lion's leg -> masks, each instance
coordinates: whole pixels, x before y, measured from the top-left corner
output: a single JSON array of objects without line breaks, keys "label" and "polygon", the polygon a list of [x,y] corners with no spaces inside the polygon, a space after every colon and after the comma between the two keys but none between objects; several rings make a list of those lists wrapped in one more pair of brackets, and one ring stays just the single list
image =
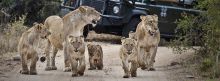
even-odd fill
[{"label": "lion's leg", "polygon": [[89,57],[90,68],[88,68],[88,70],[92,70],[96,69],[95,65],[94,64],[94,59],[93,61],[92,57]]},{"label": "lion's leg", "polygon": [[22,68],[20,71],[21,74],[28,74],[29,72],[27,65],[27,60],[26,62],[27,59],[25,58],[27,58],[24,53],[22,53],[20,54],[21,58]]},{"label": "lion's leg", "polygon": [[130,70],[131,74],[132,77],[136,77],[137,76],[137,72],[138,64],[137,62],[132,62]]},{"label": "lion's leg", "polygon": [[149,63],[151,58],[149,57],[151,57],[151,53],[150,52],[146,52],[145,55],[145,65],[146,63],[145,67],[147,68],[144,68],[148,70],[149,68]]},{"label": "lion's leg", "polygon": [[124,75],[123,78],[129,78],[130,77],[129,70],[129,66],[128,61],[122,61],[122,65],[124,65],[122,67],[124,71]]},{"label": "lion's leg", "polygon": [[97,70],[102,70],[103,68],[103,60],[101,59],[99,59],[99,63],[97,67],[99,69]]},{"label": "lion's leg", "polygon": [[52,51],[53,56],[51,58],[51,62],[52,60],[51,65],[51,70],[57,70],[57,67],[55,65],[55,58],[58,51],[58,49],[57,48],[53,46],[53,53]]},{"label": "lion's leg", "polygon": [[31,55],[31,61],[30,70],[29,74],[32,75],[37,75],[36,66],[36,64],[39,58],[37,52],[35,50],[31,50],[33,51],[29,53],[33,53],[29,55]]},{"label": "lion's leg", "polygon": [[64,72],[68,72],[71,71],[70,64],[71,64],[70,61],[70,57],[67,53],[67,48],[68,47],[64,46],[64,61],[65,67]]},{"label": "lion's leg", "polygon": [[78,63],[76,59],[71,58],[71,64],[72,76],[73,77],[77,76],[77,71]]},{"label": "lion's leg", "polygon": [[86,66],[85,62],[85,58],[81,58],[83,59],[79,60],[79,64],[78,71],[77,73],[81,76],[85,75],[84,74],[84,73]]},{"label": "lion's leg", "polygon": [[46,66],[45,70],[47,71],[50,70],[50,52],[51,44],[48,38],[47,40],[47,44],[45,49],[46,59],[46,63],[47,61]]},{"label": "lion's leg", "polygon": [[144,48],[138,47],[138,62],[142,70],[148,69],[146,67],[145,61],[146,57],[145,56],[145,52]]},{"label": "lion's leg", "polygon": [[154,71],[155,69],[153,66],[155,62],[156,52],[157,54],[157,47],[158,49],[157,45],[156,47],[151,48],[151,53],[150,51],[151,55],[149,65],[149,69],[150,71]]}]

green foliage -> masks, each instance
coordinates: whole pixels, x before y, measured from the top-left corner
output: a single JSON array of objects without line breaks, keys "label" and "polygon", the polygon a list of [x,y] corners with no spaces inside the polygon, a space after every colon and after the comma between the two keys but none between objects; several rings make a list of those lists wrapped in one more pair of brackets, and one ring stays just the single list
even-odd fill
[{"label": "green foliage", "polygon": [[56,15],[58,14],[60,9],[59,7],[61,3],[60,0],[2,0],[0,4],[0,7],[7,13],[11,15],[10,18],[10,22],[18,21],[24,14],[26,16],[24,24],[30,26],[35,22],[43,22],[48,16],[52,15]]},{"label": "green foliage", "polygon": [[[189,49],[193,48],[196,52],[199,55],[203,57],[203,61],[201,63],[201,70],[204,71],[208,71],[208,69],[212,71],[209,72],[212,72],[211,77],[216,76],[220,73],[219,62],[218,58],[220,54],[220,40],[219,42],[220,36],[220,22],[219,24],[220,18],[220,0],[200,0],[200,1],[197,7],[198,9],[205,10],[203,13],[198,16],[184,15],[184,18],[179,20],[178,22],[177,33],[178,38],[172,42],[171,46],[176,52],[181,53]],[[191,45],[199,45],[199,48],[195,48]]]}]

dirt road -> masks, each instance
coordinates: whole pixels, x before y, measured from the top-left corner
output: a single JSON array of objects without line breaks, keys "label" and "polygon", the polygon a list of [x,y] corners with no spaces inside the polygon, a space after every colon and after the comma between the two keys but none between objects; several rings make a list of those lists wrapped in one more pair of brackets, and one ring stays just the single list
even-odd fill
[{"label": "dirt road", "polygon": [[71,77],[71,72],[63,72],[64,65],[63,58],[63,51],[59,51],[57,56],[56,59],[56,65],[58,69],[59,70],[47,71],[44,70],[46,63],[41,63],[39,60],[37,66],[38,75],[23,75],[19,74],[19,72],[20,66],[9,73],[5,74],[6,77],[1,77],[0,81],[181,81],[179,80],[173,80],[170,76],[170,70],[167,70],[167,65],[170,65],[171,62],[176,59],[180,57],[179,55],[175,54],[172,53],[172,50],[165,47],[159,47],[158,52],[156,58],[156,64],[155,62],[156,71],[144,71],[139,68],[137,72],[137,77],[133,78],[122,78],[123,74],[123,70],[121,66],[121,61],[119,57],[119,50],[120,46],[119,44],[99,43],[102,46],[104,54],[104,70],[87,70],[89,66],[88,58],[88,54],[87,49],[85,54],[87,61],[86,59],[87,68],[84,76],[76,77]]}]

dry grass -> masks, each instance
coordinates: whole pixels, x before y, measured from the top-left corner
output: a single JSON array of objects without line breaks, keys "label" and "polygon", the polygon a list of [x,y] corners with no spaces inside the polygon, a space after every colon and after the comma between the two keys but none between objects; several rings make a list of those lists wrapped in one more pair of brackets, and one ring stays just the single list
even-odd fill
[{"label": "dry grass", "polygon": [[0,32],[0,55],[2,55],[8,52],[13,52],[17,51],[17,45],[20,37],[22,33],[26,30],[27,30],[27,27],[23,26],[23,19],[20,21],[18,21],[11,24],[6,27],[1,27],[0,31],[1,30],[3,32]]}]

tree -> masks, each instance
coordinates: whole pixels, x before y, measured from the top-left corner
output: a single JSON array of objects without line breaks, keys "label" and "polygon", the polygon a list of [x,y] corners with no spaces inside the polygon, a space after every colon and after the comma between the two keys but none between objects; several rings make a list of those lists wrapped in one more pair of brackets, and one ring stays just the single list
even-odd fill
[{"label": "tree", "polygon": [[31,25],[35,22],[43,22],[48,16],[53,15],[58,15],[60,8],[60,4],[61,4],[60,0],[2,0],[0,6],[1,7],[6,11],[4,12],[6,12],[11,15],[10,18],[10,22],[12,22],[20,19],[20,17],[24,16],[22,15],[26,16],[24,24],[27,25]]}]

